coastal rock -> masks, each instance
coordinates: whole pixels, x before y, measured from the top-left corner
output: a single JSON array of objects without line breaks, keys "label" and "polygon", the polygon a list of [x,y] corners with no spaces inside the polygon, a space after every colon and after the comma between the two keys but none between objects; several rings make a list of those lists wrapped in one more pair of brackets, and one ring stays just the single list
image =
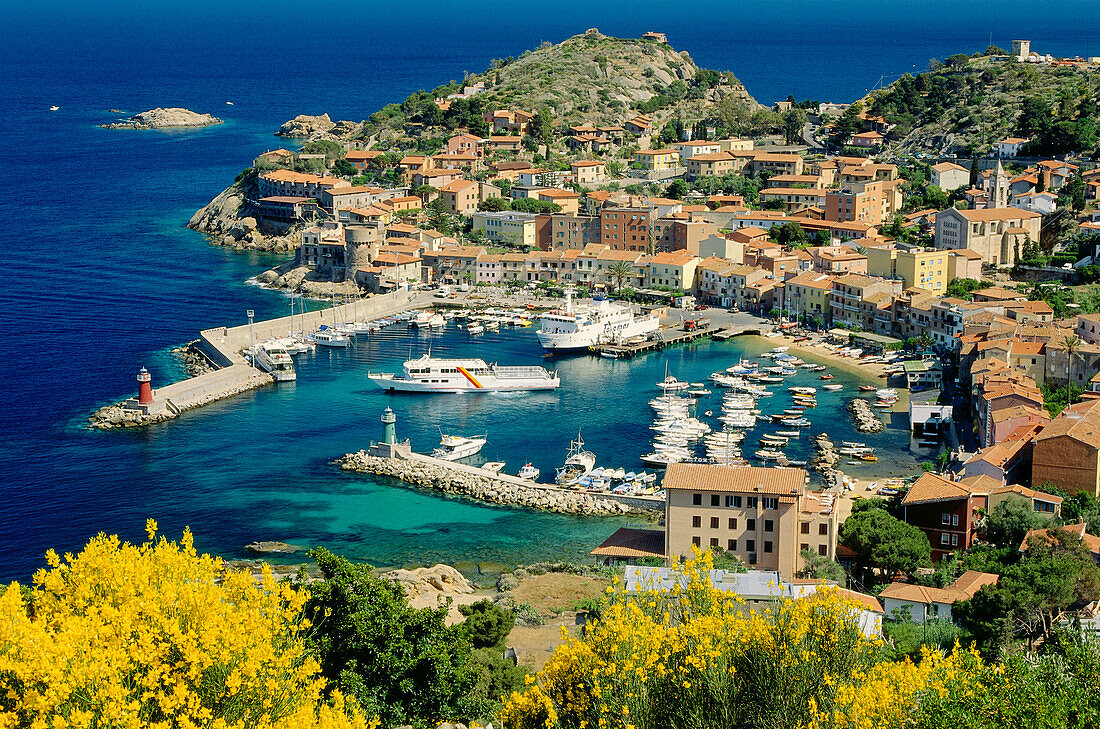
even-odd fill
[{"label": "coastal rock", "polygon": [[519,583],[519,581],[515,575],[511,573],[501,573],[495,585],[499,592],[509,592],[517,587]]},{"label": "coastal rock", "polygon": [[244,546],[247,551],[259,554],[289,554],[302,551],[303,547],[279,541],[257,541]]},{"label": "coastal rock", "polygon": [[325,133],[331,130],[335,125],[327,113],[314,116],[301,114],[288,121],[283,123],[275,134],[282,137],[295,138],[307,138],[317,134]]},{"label": "coastal rock", "polygon": [[262,222],[253,216],[246,201],[255,192],[254,178],[246,176],[221,192],[209,203],[194,214],[186,226],[207,235],[211,243],[240,250],[253,250],[277,253],[295,251],[299,246],[300,236],[296,230],[289,226]]},{"label": "coastal rock", "polygon": [[210,114],[199,113],[180,107],[164,108],[160,107],[135,114],[128,120],[99,125],[103,128],[112,129],[176,129],[199,128],[225,123],[220,119]]},{"label": "coastal rock", "polygon": [[460,595],[473,593],[474,589],[470,582],[455,568],[444,564],[437,564],[431,567],[419,568],[410,570],[400,569],[383,573],[382,577],[389,579],[401,585],[410,600],[423,595]]},{"label": "coastal rock", "polygon": [[189,375],[193,377],[215,370],[216,368],[205,354],[198,349],[196,345],[199,340],[194,340],[186,345],[173,349],[172,354],[178,357],[183,363]]},{"label": "coastal rock", "polygon": [[849,402],[848,409],[855,419],[857,431],[861,433],[875,433],[882,432],[885,428],[884,424],[875,414],[868,403],[864,399],[856,398]]}]

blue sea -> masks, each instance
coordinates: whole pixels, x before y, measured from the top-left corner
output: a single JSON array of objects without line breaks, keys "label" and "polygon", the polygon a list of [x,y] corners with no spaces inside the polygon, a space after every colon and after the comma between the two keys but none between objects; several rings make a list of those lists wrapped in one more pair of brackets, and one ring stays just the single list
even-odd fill
[{"label": "blue sea", "polygon": [[[413,92],[481,70],[491,61],[595,27],[610,35],[631,36],[659,29],[703,66],[734,71],[758,100],[768,102],[788,96],[848,101],[884,80],[927,67],[928,60],[1025,37],[1042,53],[1100,55],[1100,5],[1090,2],[877,2],[872,8],[856,2],[608,2],[313,2],[67,2],[0,5],[0,84],[5,123],[1,238],[7,272],[0,319],[5,344],[0,361],[0,579],[27,579],[48,547],[73,551],[99,530],[138,540],[148,516],[173,535],[190,524],[200,547],[236,558],[254,538],[327,545],[379,566],[451,561],[467,565],[579,557],[613,530],[614,523],[487,507],[340,474],[330,461],[377,438],[381,408],[394,406],[402,433],[423,449],[438,440],[438,427],[489,433],[486,456],[553,469],[579,428],[603,464],[635,468],[647,436],[648,399],[667,362],[680,377],[698,379],[734,360],[746,344],[702,344],[627,363],[574,358],[558,361],[566,386],[553,395],[423,399],[382,395],[364,380],[367,368],[394,367],[423,343],[401,332],[359,342],[349,353],[317,353],[302,360],[299,383],[263,390],[187,414],[175,422],[136,432],[91,433],[82,426],[91,409],[131,393],[137,368],[147,366],[159,384],[184,376],[169,351],[207,326],[242,323],[249,307],[262,317],[288,312],[286,298],[243,282],[281,259],[218,249],[183,225],[260,152],[286,144],[271,132],[298,112],[358,119]],[[182,133],[107,131],[95,125],[154,106],[183,106],[226,118],[223,126]],[[515,330],[470,343],[456,331],[442,334],[433,352],[454,351],[519,364],[541,356],[531,332]],[[901,431],[891,430],[880,441],[898,446],[901,465],[916,465]],[[823,402],[820,416],[832,431],[848,421]]]}]

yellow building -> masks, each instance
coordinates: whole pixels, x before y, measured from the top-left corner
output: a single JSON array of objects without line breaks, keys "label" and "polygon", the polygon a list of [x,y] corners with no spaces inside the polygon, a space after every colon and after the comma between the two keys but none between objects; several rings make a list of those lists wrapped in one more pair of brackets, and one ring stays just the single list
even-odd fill
[{"label": "yellow building", "polygon": [[790,313],[789,316],[811,323],[817,316],[823,321],[830,315],[830,292],[833,286],[833,278],[827,275],[813,272],[804,272],[783,282],[782,308]]},{"label": "yellow building", "polygon": [[901,250],[892,247],[870,247],[865,250],[868,261],[868,275],[891,279],[899,279],[904,282],[904,288],[915,287],[934,292],[944,293],[948,284],[949,252],[944,250],[926,249]]},{"label": "yellow building", "polygon": [[642,150],[635,153],[635,162],[639,165],[641,169],[648,171],[660,171],[674,169],[680,165],[680,155],[676,150],[668,149],[661,149],[659,150]]}]

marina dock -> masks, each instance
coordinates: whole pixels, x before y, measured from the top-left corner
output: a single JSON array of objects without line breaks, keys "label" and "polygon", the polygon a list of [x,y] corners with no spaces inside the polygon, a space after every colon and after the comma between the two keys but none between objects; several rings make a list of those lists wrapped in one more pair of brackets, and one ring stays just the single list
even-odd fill
[{"label": "marina dock", "polygon": [[602,344],[596,345],[589,350],[594,353],[616,359],[624,359],[650,352],[712,336],[721,330],[715,327],[706,327],[688,331],[673,327],[665,327],[657,331],[652,339],[634,344]]},{"label": "marina dock", "polygon": [[99,409],[91,416],[91,425],[100,428],[133,427],[154,424],[175,418],[181,413],[240,393],[273,383],[271,375],[252,366],[241,353],[254,343],[295,332],[311,332],[323,324],[332,326],[343,322],[377,318],[427,304],[429,299],[418,302],[418,295],[405,289],[392,293],[356,300],[334,307],[230,327],[217,327],[201,331],[195,345],[215,369],[209,372],[158,388],[145,388],[149,376],[143,369],[138,378],[143,396],[135,397]]}]

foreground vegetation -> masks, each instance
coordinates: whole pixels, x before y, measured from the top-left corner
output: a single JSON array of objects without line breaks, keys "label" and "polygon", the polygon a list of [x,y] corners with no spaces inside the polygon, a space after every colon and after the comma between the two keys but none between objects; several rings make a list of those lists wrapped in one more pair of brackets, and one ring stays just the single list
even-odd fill
[{"label": "foreground vegetation", "polygon": [[682,586],[633,594],[613,590],[600,619],[587,630],[583,638],[565,644],[524,691],[511,696],[502,713],[506,729],[605,727],[663,728],[756,727],[1090,727],[1100,721],[1100,652],[1096,644],[1062,633],[1045,643],[1041,653],[988,663],[976,651],[955,645],[949,652],[923,648],[914,658],[896,659],[881,640],[864,637],[856,621],[860,605],[829,589],[796,601],[783,601],[761,612],[750,612],[735,596],[716,590],[704,576],[711,559],[706,555],[685,566]]}]

